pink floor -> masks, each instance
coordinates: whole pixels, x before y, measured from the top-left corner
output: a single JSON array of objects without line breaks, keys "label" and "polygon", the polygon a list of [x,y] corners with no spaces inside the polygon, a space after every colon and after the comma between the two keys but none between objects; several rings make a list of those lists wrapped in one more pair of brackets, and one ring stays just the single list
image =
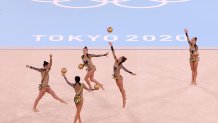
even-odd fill
[{"label": "pink floor", "polygon": [[[110,50],[91,50],[88,52],[97,54],[101,53],[110,52],[109,57],[93,58],[93,61],[97,68],[95,78],[104,84],[105,90],[100,90],[93,92],[85,92],[84,95],[85,100],[83,109],[81,114],[83,123],[218,123],[218,51],[214,50],[200,50],[200,58],[198,74],[198,86],[190,86],[191,74],[189,63],[189,50],[115,50],[118,56],[125,55],[128,59],[124,66],[138,75],[134,76],[127,73],[122,72],[124,79],[124,85],[127,95],[127,105],[125,109],[122,109],[122,104],[121,95],[112,76],[113,59]],[[72,123],[75,115],[75,106],[73,100],[74,92],[72,88],[67,85],[60,73],[60,68],[65,67],[68,69],[67,76],[71,82],[74,82],[74,76],[78,75],[82,77],[82,83],[86,71],[77,69],[77,65],[82,63],[80,57],[83,51],[77,50],[0,50],[1,61],[0,84],[0,123]],[[32,110],[33,103],[38,93],[38,85],[40,81],[40,75],[38,72],[25,68],[26,63],[36,67],[41,67],[44,60],[49,60],[49,53],[53,53],[53,66],[50,73],[50,85],[56,94],[68,102],[67,106],[55,100],[48,94],[45,95],[38,105],[40,113],[33,113]]]}]

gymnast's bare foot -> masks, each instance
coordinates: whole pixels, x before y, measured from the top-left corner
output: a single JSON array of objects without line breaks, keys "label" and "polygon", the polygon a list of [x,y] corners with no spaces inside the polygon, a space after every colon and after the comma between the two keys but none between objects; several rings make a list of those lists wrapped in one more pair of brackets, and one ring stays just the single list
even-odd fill
[{"label": "gymnast's bare foot", "polygon": [[39,112],[39,110],[35,108],[33,108],[32,111],[35,112]]},{"label": "gymnast's bare foot", "polygon": [[195,81],[194,83],[195,87],[197,84]]},{"label": "gymnast's bare foot", "polygon": [[103,84],[100,84],[101,89],[104,90]]},{"label": "gymnast's bare foot", "polygon": [[63,100],[61,100],[61,103],[67,104],[68,103]]},{"label": "gymnast's bare foot", "polygon": [[92,92],[90,91],[95,90],[94,88],[90,87],[88,90],[88,92]]},{"label": "gymnast's bare foot", "polygon": [[123,102],[123,108],[125,108],[126,104],[126,99],[124,99]]}]

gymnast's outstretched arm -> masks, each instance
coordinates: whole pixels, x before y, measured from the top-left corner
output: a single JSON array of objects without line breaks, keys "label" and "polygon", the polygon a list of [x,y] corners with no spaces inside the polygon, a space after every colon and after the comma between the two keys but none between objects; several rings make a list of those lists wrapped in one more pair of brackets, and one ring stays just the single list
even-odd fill
[{"label": "gymnast's outstretched arm", "polygon": [[66,74],[63,74],[64,78],[67,83],[68,84],[73,87],[75,87],[75,84],[69,82],[65,75]]},{"label": "gymnast's outstretched arm", "polygon": [[26,67],[37,71],[40,72],[44,71],[43,70],[43,68],[38,68],[28,65],[26,65]]},{"label": "gymnast's outstretched arm", "polygon": [[107,56],[109,54],[107,53],[103,54],[97,54],[99,55],[94,54],[90,54],[91,57],[98,57]]},{"label": "gymnast's outstretched arm", "polygon": [[191,46],[191,42],[188,34],[188,29],[184,29],[184,31],[188,42]]},{"label": "gymnast's outstretched arm", "polygon": [[51,69],[52,63],[52,54],[50,54],[50,58],[49,67],[49,71]]},{"label": "gymnast's outstretched arm", "polygon": [[125,71],[133,75],[137,75],[135,74],[126,68],[122,65],[121,68]]},{"label": "gymnast's outstretched arm", "polygon": [[113,46],[112,42],[109,42],[109,45],[111,46],[111,50],[114,58],[116,61],[117,59]]}]

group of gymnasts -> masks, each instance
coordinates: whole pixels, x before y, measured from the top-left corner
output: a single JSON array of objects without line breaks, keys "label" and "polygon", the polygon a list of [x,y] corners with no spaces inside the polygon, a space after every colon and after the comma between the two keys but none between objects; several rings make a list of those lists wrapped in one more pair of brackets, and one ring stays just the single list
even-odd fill
[{"label": "group of gymnasts", "polygon": [[[99,85],[102,89],[104,89],[103,84],[98,82],[94,77],[94,74],[96,70],[96,68],[91,59],[93,57],[97,57],[108,56],[109,53],[102,54],[98,55],[88,53],[88,48],[84,46],[83,51],[83,55],[81,56],[84,66],[87,67],[87,73],[84,79],[87,83],[88,87],[84,84],[80,82],[80,77],[78,76],[75,77],[75,83],[70,83],[67,78],[64,72],[62,74],[67,83],[74,88],[76,95],[75,94],[74,100],[77,110],[75,117],[74,122],[75,123],[78,121],[80,122],[78,123],[82,123],[81,119],[80,114],[83,104],[83,89],[90,91],[97,90],[93,88],[92,87],[90,81],[95,83]],[[35,112],[39,112],[40,111],[36,108],[38,103],[43,96],[46,92],[50,94],[56,99],[62,103],[68,104],[63,100],[64,99],[59,98],[51,88],[48,83],[49,83],[49,72],[52,66],[52,56],[50,53],[50,62],[44,61],[43,64],[43,68],[38,68],[28,65],[26,65],[26,67],[37,71],[41,73],[41,82],[38,88],[39,88],[39,92],[38,96],[35,100],[33,107],[33,111]],[[121,68],[132,75],[136,75],[136,74],[130,71],[123,66],[123,63],[128,59],[124,56],[122,56],[118,58],[115,53],[115,51],[112,42],[109,42],[113,56],[114,60],[113,71],[113,78],[114,78],[119,89],[122,95],[123,104],[123,108],[125,108],[126,104],[126,95],[125,90],[123,86],[123,78],[120,73]],[[196,86],[197,70],[199,58],[198,47],[196,43],[197,41],[197,37],[189,38],[188,31],[187,29],[184,29],[189,45],[190,53],[190,64],[192,72],[192,77],[191,84]],[[75,98],[75,97],[81,97],[76,99]]]}]

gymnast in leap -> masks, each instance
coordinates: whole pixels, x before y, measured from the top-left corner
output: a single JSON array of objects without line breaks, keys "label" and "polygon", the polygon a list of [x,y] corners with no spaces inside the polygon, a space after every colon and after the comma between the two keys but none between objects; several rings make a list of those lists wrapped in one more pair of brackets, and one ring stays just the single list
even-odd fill
[{"label": "gymnast in leap", "polygon": [[35,112],[39,112],[39,110],[37,108],[38,103],[42,97],[43,97],[46,92],[52,95],[54,99],[55,99],[61,102],[62,103],[68,104],[63,100],[64,99],[59,98],[51,88],[48,83],[49,83],[49,72],[51,68],[52,64],[52,56],[50,53],[50,62],[44,61],[43,64],[43,68],[38,68],[28,65],[26,65],[26,67],[37,71],[41,73],[41,82],[38,88],[39,89],[39,93],[37,98],[36,98],[34,103],[33,110]]},{"label": "gymnast in leap", "polygon": [[124,71],[125,71],[131,74],[132,75],[136,75],[136,74],[130,71],[123,66],[123,63],[128,59],[124,56],[122,56],[118,58],[116,57],[115,52],[113,47],[112,42],[109,42],[109,44],[111,47],[112,52],[115,62],[113,67],[114,75],[113,73],[113,78],[114,78],[119,89],[122,95],[123,103],[123,108],[125,108],[127,98],[126,97],[125,88],[124,90],[123,82],[123,78],[120,74],[121,67]]}]

